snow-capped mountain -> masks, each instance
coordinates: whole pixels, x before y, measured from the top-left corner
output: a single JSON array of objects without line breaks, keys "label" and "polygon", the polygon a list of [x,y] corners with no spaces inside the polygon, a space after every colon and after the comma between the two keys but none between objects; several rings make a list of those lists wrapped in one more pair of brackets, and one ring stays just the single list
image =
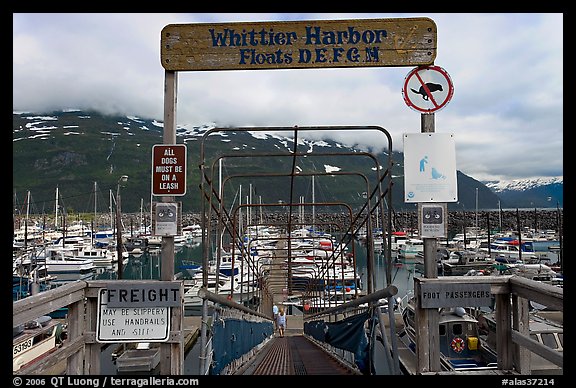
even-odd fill
[{"label": "snow-capped mountain", "polygon": [[[68,110],[48,113],[13,113],[13,192],[23,198],[27,190],[31,191],[36,201],[47,207],[53,206],[54,190],[58,185],[69,197],[67,206],[76,201],[74,208],[84,211],[88,208],[81,196],[90,196],[95,182],[101,187],[115,190],[119,174],[131,176],[129,182],[123,192],[125,206],[138,206],[142,198],[150,198],[151,149],[153,145],[162,143],[163,122],[131,116],[109,116],[98,113]],[[522,208],[563,206],[563,176],[547,180],[518,180],[510,182],[480,182],[458,170],[458,203],[447,204],[451,209],[473,209],[476,204],[483,209],[494,209],[501,203],[502,207]],[[204,144],[207,155],[246,155],[250,164],[248,170],[262,172],[291,170],[291,155],[294,149],[294,142],[290,132],[286,134],[228,129],[212,133]],[[334,156],[311,157],[323,153],[361,154],[362,150],[335,141],[306,139],[306,132],[298,132],[298,151],[311,156],[299,158],[296,168],[299,172],[310,171],[329,173],[336,171],[365,171],[369,158]],[[199,202],[198,184],[199,176],[197,169],[201,143],[206,132],[214,128],[214,123],[197,126],[179,125],[176,130],[177,142],[188,145],[188,191],[183,200],[191,206]],[[340,175],[334,182],[327,182],[321,192],[336,197],[357,198],[364,191],[352,177]],[[395,151],[392,156],[394,163],[391,174],[394,179],[393,192],[394,208],[399,209],[407,206],[403,201],[403,154]],[[273,184],[259,186],[259,193],[279,201],[286,191]],[[241,167],[237,161],[241,158],[231,158],[227,163],[228,173],[232,175],[232,169]],[[257,157],[250,160],[249,155],[283,153],[268,159],[264,163]],[[386,153],[379,153],[380,166],[385,165]],[[301,181],[302,186],[309,185]]]},{"label": "snow-capped mountain", "polygon": [[489,188],[496,193],[508,191],[524,191],[529,190],[540,187],[545,186],[557,184],[563,184],[563,177],[551,177],[547,178],[518,179],[507,181],[481,181]]}]

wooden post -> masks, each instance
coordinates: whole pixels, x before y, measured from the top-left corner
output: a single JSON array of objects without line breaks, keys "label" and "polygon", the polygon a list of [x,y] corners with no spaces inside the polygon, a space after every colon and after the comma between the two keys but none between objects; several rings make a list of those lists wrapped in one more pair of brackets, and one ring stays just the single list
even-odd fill
[{"label": "wooden post", "polygon": [[[79,337],[83,336],[85,319],[84,308],[84,301],[79,301],[68,306],[68,338],[71,342]],[[83,352],[78,352],[70,356],[67,364],[66,371],[66,375],[80,375],[88,373],[84,369],[84,365]]]},{"label": "wooden post", "polygon": [[[163,375],[179,375],[183,373],[184,367],[184,336],[182,335],[183,325],[183,315],[182,308],[172,308],[171,319],[172,332],[180,331],[180,343],[162,343],[160,347],[160,373]],[[165,78],[164,121],[163,144],[176,144],[176,113],[177,91],[177,72],[167,70],[165,73]],[[174,261],[175,253],[173,236],[162,236],[161,256],[162,260],[161,271],[161,280],[173,280],[174,274]],[[174,196],[162,196],[162,202],[174,202]]]},{"label": "wooden post", "polygon": [[[529,303],[527,299],[519,297],[518,295],[512,294],[512,329],[513,329],[524,335],[529,336]],[[530,362],[531,358],[531,353],[529,349],[514,342],[512,349],[513,357],[513,363],[519,373],[523,375],[527,374],[531,374],[531,366]]]},{"label": "wooden post", "polygon": [[[418,364],[418,373],[430,371],[440,371],[439,332],[439,315],[437,309],[421,309],[418,302],[417,312],[420,312],[415,316],[421,315],[422,324],[418,324],[417,337],[421,337],[417,342]],[[438,274],[436,260],[437,242],[437,238],[424,238],[424,278],[437,278]],[[435,132],[434,113],[421,114],[421,133]],[[421,211],[420,203],[417,211]],[[418,298],[419,290],[417,294],[415,289],[415,294]]]},{"label": "wooden post", "polygon": [[496,309],[495,313],[496,323],[496,349],[498,356],[498,369],[503,370],[511,370],[513,366],[511,320],[511,309],[510,294],[496,294]]},{"label": "wooden post", "polygon": [[[101,365],[100,361],[102,344],[95,342],[86,343],[85,350],[85,359],[86,361],[85,374],[94,375],[101,374]],[[86,309],[85,332],[96,333],[98,306],[98,299],[93,297],[88,297],[86,300]],[[85,291],[89,291],[87,287]]]},{"label": "wooden post", "polygon": [[416,370],[417,374],[425,373],[430,371],[430,343],[428,334],[429,324],[429,309],[424,309],[420,307],[421,305],[420,297],[421,289],[420,282],[415,278],[414,293],[416,299],[415,308],[415,320],[416,342],[416,346],[417,366]]}]

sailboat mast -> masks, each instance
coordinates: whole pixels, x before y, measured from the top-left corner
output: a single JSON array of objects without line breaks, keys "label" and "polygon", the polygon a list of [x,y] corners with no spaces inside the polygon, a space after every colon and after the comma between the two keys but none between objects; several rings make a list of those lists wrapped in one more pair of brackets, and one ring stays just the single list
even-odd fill
[{"label": "sailboat mast", "polygon": [[239,196],[238,194],[239,200],[238,216],[239,218],[239,229],[241,234],[243,234],[243,224],[242,213],[242,209],[241,204],[242,206],[242,186],[240,183],[239,188]]},{"label": "sailboat mast", "polygon": [[112,189],[109,189],[109,200],[110,206],[109,204],[110,218],[110,230],[113,230],[114,228],[114,221],[112,207],[113,207],[112,200]]},{"label": "sailboat mast", "polygon": [[315,220],[315,190],[314,175],[312,175],[312,226],[314,230]]},{"label": "sailboat mast", "polygon": [[[252,185],[250,182],[249,189],[249,205],[252,205]],[[252,223],[252,209],[250,206],[248,209],[249,214],[248,219],[248,224],[251,225]]]},{"label": "sailboat mast", "polygon": [[94,222],[96,225],[97,215],[97,183],[95,180],[94,185]]},{"label": "sailboat mast", "polygon": [[59,229],[58,228],[58,199],[59,195],[58,191],[58,187],[56,187],[56,191],[55,206],[55,230]]},{"label": "sailboat mast", "polygon": [[24,246],[25,252],[27,248],[28,232],[28,225],[29,213],[30,195],[30,191],[27,192],[26,207],[26,216],[24,222]]}]

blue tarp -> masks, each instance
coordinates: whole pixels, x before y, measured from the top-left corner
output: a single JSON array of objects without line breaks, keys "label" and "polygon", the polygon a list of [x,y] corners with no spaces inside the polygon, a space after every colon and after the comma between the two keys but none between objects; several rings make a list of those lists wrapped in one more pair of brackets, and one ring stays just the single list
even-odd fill
[{"label": "blue tarp", "polygon": [[370,313],[366,312],[342,320],[337,322],[326,322],[321,320],[308,322],[304,322],[304,333],[311,336],[317,340],[331,345],[339,349],[343,349],[352,352],[355,356],[355,362],[360,371],[364,374],[370,374],[369,349],[369,342],[365,327],[365,323],[370,317]]},{"label": "blue tarp", "polygon": [[229,364],[243,355],[247,353],[253,348],[261,343],[267,338],[273,334],[274,329],[272,321],[255,322],[234,318],[228,318],[226,319],[217,319],[213,326],[213,361],[210,374],[217,375]]}]

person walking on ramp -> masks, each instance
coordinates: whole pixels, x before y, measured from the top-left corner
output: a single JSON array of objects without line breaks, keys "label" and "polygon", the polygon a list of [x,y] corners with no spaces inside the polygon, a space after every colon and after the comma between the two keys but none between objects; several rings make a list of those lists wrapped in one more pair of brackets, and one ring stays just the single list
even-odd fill
[{"label": "person walking on ramp", "polygon": [[277,316],[276,320],[280,336],[280,337],[284,337],[284,333],[286,328],[287,319],[283,308],[281,307]]},{"label": "person walking on ramp", "polygon": [[274,326],[275,332],[278,329],[277,324],[277,318],[279,311],[279,309],[275,303],[273,306],[273,310]]}]

